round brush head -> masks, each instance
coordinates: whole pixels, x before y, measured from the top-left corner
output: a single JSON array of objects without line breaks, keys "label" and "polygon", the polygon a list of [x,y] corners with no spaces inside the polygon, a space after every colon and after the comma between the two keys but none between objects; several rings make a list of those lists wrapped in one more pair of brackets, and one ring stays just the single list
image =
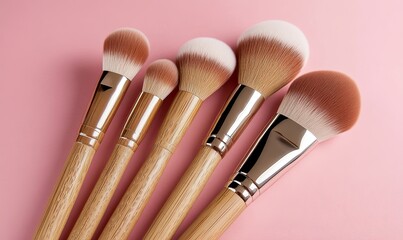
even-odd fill
[{"label": "round brush head", "polygon": [[352,79],[345,74],[333,71],[316,71],[304,75],[295,80],[291,85],[280,106],[278,113],[284,115],[293,120],[311,132],[321,141],[334,136],[342,132],[349,130],[356,122],[360,111],[360,96],[358,88]]},{"label": "round brush head", "polygon": [[163,100],[171,93],[178,83],[178,71],[176,65],[171,61],[167,59],[159,59],[150,64],[146,71],[143,84],[143,91],[154,95],[158,97]]},{"label": "round brush head", "polygon": [[135,29],[127,28],[123,28],[117,30],[113,32],[106,38],[104,42],[103,61],[103,71],[110,71],[124,76],[131,79],[136,75],[146,60],[148,56],[149,52],[149,43],[147,37],[141,32]]},{"label": "round brush head", "polygon": [[179,70],[180,78],[179,88],[180,90],[189,92],[203,100],[204,100],[224,84],[232,74],[235,68],[236,62],[236,58],[231,48],[223,42],[212,38],[195,38],[185,43],[179,50],[177,57],[177,62]]},{"label": "round brush head", "polygon": [[265,98],[271,95],[295,78],[307,60],[309,55],[309,47],[307,39],[301,30],[295,26],[287,22],[278,20],[269,20],[257,24],[246,30],[238,39],[238,53],[239,75],[239,83],[252,88],[263,94]]}]

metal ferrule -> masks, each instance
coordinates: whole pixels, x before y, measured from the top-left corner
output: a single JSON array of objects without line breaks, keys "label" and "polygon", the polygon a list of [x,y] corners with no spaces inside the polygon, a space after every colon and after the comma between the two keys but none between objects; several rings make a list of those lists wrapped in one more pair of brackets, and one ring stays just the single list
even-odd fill
[{"label": "metal ferrule", "polygon": [[161,106],[162,100],[156,96],[146,92],[142,92],[140,96],[136,102],[126,123],[122,132],[121,136],[119,140],[119,144],[132,148],[136,147],[143,139],[146,131],[147,131],[152,119],[153,119],[159,108]]},{"label": "metal ferrule", "polygon": [[262,94],[255,90],[244,85],[239,85],[232,94],[215,123],[209,136],[206,141],[206,145],[212,147],[222,155],[223,155],[230,149],[231,145],[238,137],[242,131],[265,100]]},{"label": "metal ferrule", "polygon": [[243,163],[230,182],[227,188],[237,193],[248,205],[263,192],[283,174],[288,166],[293,163],[298,159],[310,148],[317,142],[317,138],[309,131],[294,121],[278,113],[273,120],[268,125],[249,151],[244,159]]},{"label": "metal ferrule", "polygon": [[88,110],[80,131],[77,141],[97,149],[103,138],[104,134],[108,127],[130,83],[130,80],[124,76],[112,72],[104,71],[99,82]]}]

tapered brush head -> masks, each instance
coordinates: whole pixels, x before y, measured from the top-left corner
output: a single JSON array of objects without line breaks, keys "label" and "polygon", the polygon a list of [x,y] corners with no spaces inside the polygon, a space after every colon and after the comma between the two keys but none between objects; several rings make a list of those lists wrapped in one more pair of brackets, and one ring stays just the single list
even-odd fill
[{"label": "tapered brush head", "polygon": [[295,78],[307,60],[309,55],[309,46],[306,38],[302,31],[295,26],[287,22],[278,20],[269,20],[257,24],[246,30],[238,39],[238,53],[239,75],[239,83],[255,89],[266,97],[271,95]]},{"label": "tapered brush head", "polygon": [[135,29],[127,28],[123,28],[117,30],[113,32],[106,38],[104,42],[103,59],[103,71],[110,71],[124,76],[129,79],[132,79],[138,72],[146,60],[148,56],[149,52],[149,43],[147,37],[141,32]]},{"label": "tapered brush head", "polygon": [[360,110],[360,95],[357,86],[351,78],[344,74],[332,71],[316,71],[304,75],[295,80],[291,85],[280,106],[278,113],[284,115],[293,120],[311,132],[321,141],[327,139],[350,129],[356,123]]},{"label": "tapered brush head", "polygon": [[176,65],[171,61],[167,59],[159,59],[150,64],[146,71],[143,84],[143,91],[154,95],[163,100],[171,93],[178,83],[178,71]]},{"label": "tapered brush head", "polygon": [[180,78],[179,88],[180,90],[189,92],[203,100],[204,100],[224,84],[232,74],[235,68],[236,62],[236,58],[231,48],[226,44],[216,39],[210,38],[195,38],[185,43],[179,50],[177,57],[177,62],[179,70]]}]

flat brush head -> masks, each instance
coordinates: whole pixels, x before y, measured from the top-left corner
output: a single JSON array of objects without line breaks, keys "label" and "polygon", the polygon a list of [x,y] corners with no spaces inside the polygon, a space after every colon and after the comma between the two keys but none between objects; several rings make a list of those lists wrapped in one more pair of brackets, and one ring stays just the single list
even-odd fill
[{"label": "flat brush head", "polygon": [[146,71],[143,84],[143,91],[154,95],[158,97],[163,100],[170,94],[177,85],[178,81],[178,71],[176,65],[171,61],[167,59],[159,59],[150,64],[150,65]]},{"label": "flat brush head", "polygon": [[239,83],[250,87],[256,90],[265,96],[265,98],[271,95],[295,78],[307,60],[309,53],[309,47],[308,42],[302,31],[295,26],[287,22],[278,20],[270,20],[256,24],[244,32],[238,40]]},{"label": "flat brush head", "polygon": [[342,73],[331,71],[316,71],[304,75],[300,77],[292,83],[279,108],[278,113],[284,115],[293,120],[311,132],[321,141],[334,136],[342,132],[349,130],[355,123],[359,115],[360,107],[360,96],[358,88],[352,79]]},{"label": "flat brush head", "polygon": [[135,29],[127,28],[123,28],[117,30],[113,32],[105,39],[104,43],[103,66],[103,71],[109,71],[117,73],[131,79],[136,75],[146,60],[148,56],[149,52],[149,44],[148,40],[145,35],[141,32]]},{"label": "flat brush head", "polygon": [[179,50],[177,57],[177,62],[179,69],[180,79],[179,88],[180,90],[189,92],[203,100],[204,100],[213,93],[225,83],[234,71],[236,63],[235,55],[230,47],[221,41],[211,38],[195,38],[185,43]]}]

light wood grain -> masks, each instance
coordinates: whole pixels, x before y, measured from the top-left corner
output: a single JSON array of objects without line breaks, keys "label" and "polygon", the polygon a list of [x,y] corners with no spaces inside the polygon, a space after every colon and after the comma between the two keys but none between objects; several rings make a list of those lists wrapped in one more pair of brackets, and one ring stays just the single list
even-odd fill
[{"label": "light wood grain", "polygon": [[133,149],[128,147],[117,144],[100,177],[90,195],[83,209],[68,238],[69,240],[84,239],[90,240],[95,232],[99,223],[101,220],[124,172],[133,155],[133,154],[137,147],[136,144]]},{"label": "light wood grain", "polygon": [[210,177],[220,160],[222,159],[220,154],[210,147],[206,146],[203,146],[172,192],[148,231],[143,239],[157,239],[162,240],[167,239],[171,239],[188,213]]},{"label": "light wood grain", "polygon": [[124,195],[104,229],[99,239],[127,239],[131,231],[145,207],[164,170],[168,160],[172,153],[158,146],[153,148],[152,152],[147,160],[142,166],[132,182],[126,191]]},{"label": "light wood grain", "polygon": [[246,207],[245,202],[235,193],[225,188],[208,206],[197,218],[179,239],[184,240],[193,240],[197,239],[199,240],[210,239],[208,240],[218,239],[225,231],[235,220],[242,212]]},{"label": "light wood grain", "polygon": [[101,234],[100,239],[127,239],[132,229],[136,223],[144,209],[156,186],[173,152],[182,138],[185,132],[192,121],[202,102],[200,99],[186,92],[180,91],[176,97],[161,127],[155,144],[150,154],[130,185]]},{"label": "light wood grain", "polygon": [[202,103],[202,100],[195,96],[187,92],[179,91],[170,108],[161,126],[156,139],[155,144],[160,146],[164,148],[173,153],[178,145],[189,126],[191,122],[192,122]]},{"label": "light wood grain", "polygon": [[132,109],[131,113],[125,125],[118,143],[115,147],[103,171],[85,205],[69,236],[68,240],[87,239],[91,239],[97,228],[124,173],[134,153],[144,137],[148,129],[162,102],[162,100],[149,93],[143,92]]},{"label": "light wood grain", "polygon": [[50,201],[42,221],[37,231],[34,239],[40,240],[47,239],[59,239],[59,238],[74,204],[91,162],[96,151],[91,147],[78,142],[76,142],[73,147],[69,155],[63,172]]}]

